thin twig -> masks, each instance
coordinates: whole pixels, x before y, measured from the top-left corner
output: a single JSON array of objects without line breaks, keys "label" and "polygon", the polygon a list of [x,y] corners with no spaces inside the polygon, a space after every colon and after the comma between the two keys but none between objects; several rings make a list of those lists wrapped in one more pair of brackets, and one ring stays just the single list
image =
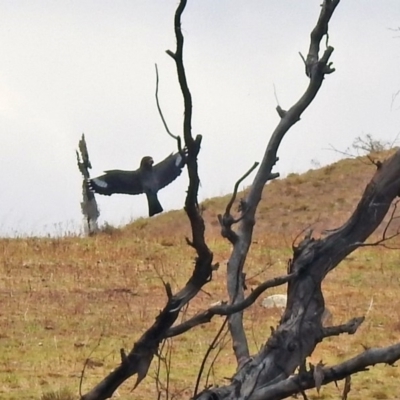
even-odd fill
[{"label": "thin twig", "polygon": [[161,381],[160,379],[161,363],[162,359],[162,355],[166,342],[167,344],[167,339],[165,340],[163,340],[160,346],[159,352],[159,356],[157,358],[157,364],[155,377],[156,387],[158,395],[158,399],[160,399],[161,398],[162,390],[160,386]]},{"label": "thin twig", "polygon": [[399,95],[400,94],[400,90],[399,90],[393,94],[392,97],[391,101],[390,110],[394,109],[393,108],[394,103],[396,99]]},{"label": "thin twig", "polygon": [[158,68],[157,64],[155,64],[156,76],[156,89],[155,93],[157,108],[160,116],[162,120],[164,126],[167,132],[173,139],[178,140],[178,136],[172,134],[168,127],[162,112],[159,102],[158,94],[159,80]]},{"label": "thin twig", "polygon": [[231,209],[236,199],[237,194],[240,183],[260,164],[256,161],[251,168],[235,183],[233,192],[231,198],[226,207],[224,215],[218,214],[218,220],[220,224],[221,228],[221,235],[229,240],[233,245],[237,239],[237,235],[232,229],[232,225],[237,223],[243,219],[246,214],[247,210],[245,203],[241,204],[241,215],[238,219],[234,219],[231,214]]},{"label": "thin twig", "polygon": [[196,381],[196,382],[193,394],[193,398],[195,398],[198,392],[198,390],[202,374],[203,373],[206,361],[209,355],[214,348],[214,347],[223,331],[228,321],[228,318],[225,318],[225,319],[213,340],[206,351],[202,361]]},{"label": "thin twig", "polygon": [[394,139],[390,144],[390,148],[393,148],[399,137],[400,133],[399,131]]},{"label": "thin twig", "polygon": [[241,182],[250,175],[253,170],[259,165],[259,162],[254,162],[253,166],[236,182],[234,186],[234,190],[231,198],[226,208],[225,214],[230,214],[231,208],[236,198],[238,189]]},{"label": "thin twig", "polygon": [[370,247],[379,246],[392,250],[397,250],[400,248],[396,247],[391,247],[385,244],[387,242],[396,237],[400,236],[400,228],[394,233],[388,236],[387,233],[393,221],[394,221],[400,217],[400,216],[395,216],[400,199],[393,203],[393,208],[392,210],[388,221],[383,231],[381,239],[378,240],[374,242],[370,242],[366,243],[355,242],[352,246],[354,245],[360,247]]},{"label": "thin twig", "polygon": [[280,103],[278,98],[275,84],[273,84],[274,94],[275,99],[278,107],[279,105],[280,107]]},{"label": "thin twig", "polygon": [[93,349],[90,352],[84,363],[81,374],[80,378],[79,389],[79,396],[82,397],[82,387],[85,370],[90,359],[90,358],[97,348],[99,347],[104,334],[104,328],[99,338],[97,343]]},{"label": "thin twig", "polygon": [[206,378],[205,386],[208,387],[209,385],[209,380],[211,372],[212,371],[214,371],[214,366],[220,354],[225,347],[229,341],[230,340],[225,340],[227,336],[229,331],[227,330],[226,329],[223,335],[219,340],[215,347],[218,345],[219,346],[217,351],[211,362],[210,366],[209,366]]},{"label": "thin twig", "polygon": [[166,361],[165,359],[166,377],[166,400],[168,400],[169,396],[170,386],[171,363],[172,359],[172,339],[167,339],[168,344],[167,348]]}]

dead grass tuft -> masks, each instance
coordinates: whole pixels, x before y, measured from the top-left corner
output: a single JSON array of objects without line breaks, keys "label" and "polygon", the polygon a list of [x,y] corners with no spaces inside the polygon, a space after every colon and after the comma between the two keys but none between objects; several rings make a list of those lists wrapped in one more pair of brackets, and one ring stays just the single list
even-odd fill
[{"label": "dead grass tuft", "polygon": [[40,398],[40,400],[76,400],[78,396],[73,395],[71,391],[66,388],[64,388],[57,391],[50,391],[43,394]]}]

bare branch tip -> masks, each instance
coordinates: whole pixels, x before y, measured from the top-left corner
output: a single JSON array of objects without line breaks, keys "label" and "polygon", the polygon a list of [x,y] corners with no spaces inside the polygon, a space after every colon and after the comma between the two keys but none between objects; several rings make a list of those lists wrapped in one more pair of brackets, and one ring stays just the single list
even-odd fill
[{"label": "bare branch tip", "polygon": [[121,364],[123,364],[127,362],[128,360],[128,358],[124,349],[125,348],[121,348],[120,351],[121,360]]},{"label": "bare branch tip", "polygon": [[328,64],[324,70],[324,74],[328,75],[336,71],[336,69],[331,67]]},{"label": "bare branch tip", "polygon": [[176,60],[176,54],[174,53],[170,50],[166,50],[166,52],[169,56],[175,60]]},{"label": "bare branch tip", "polygon": [[[158,68],[157,64],[155,64],[156,76],[156,86],[155,95],[157,108],[163,124],[166,131],[169,136],[178,141],[180,137],[173,134],[172,134],[168,127],[168,126],[164,117],[162,111],[159,101],[158,95],[159,79]],[[178,143],[178,148],[179,146],[179,141]]]},{"label": "bare branch tip", "polygon": [[280,177],[280,173],[276,172],[277,173],[271,173],[268,178],[268,182],[269,181],[276,179]]},{"label": "bare branch tip", "polygon": [[287,111],[283,109],[278,105],[276,108],[276,110],[280,118],[284,118],[286,116],[287,112]]},{"label": "bare branch tip", "polygon": [[196,248],[193,242],[187,237],[185,237],[185,240],[188,246],[189,245],[191,247]]},{"label": "bare branch tip", "polygon": [[166,283],[164,283],[164,285],[168,299],[170,300],[173,296],[171,286],[168,282]]},{"label": "bare branch tip", "polygon": [[217,271],[219,269],[219,265],[220,265],[218,262],[211,266],[212,271]]},{"label": "bare branch tip", "polygon": [[305,66],[307,66],[307,64],[306,60],[300,51],[299,54]]}]

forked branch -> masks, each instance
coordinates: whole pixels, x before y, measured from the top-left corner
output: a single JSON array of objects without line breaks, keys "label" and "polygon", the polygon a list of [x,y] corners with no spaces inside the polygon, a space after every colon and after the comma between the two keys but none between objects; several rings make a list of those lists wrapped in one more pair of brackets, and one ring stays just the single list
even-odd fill
[{"label": "forked branch", "polygon": [[321,338],[321,340],[328,337],[337,336],[344,333],[350,334],[354,334],[362,323],[364,322],[365,318],[366,317],[357,317],[359,318],[354,318],[349,321],[345,324],[337,326],[327,327],[323,328]]},{"label": "forked branch", "polygon": [[[262,399],[266,398],[281,399],[288,395],[286,383],[279,384],[280,381],[296,383],[298,387],[290,386],[291,394],[309,386],[299,386],[297,379],[293,382],[291,376],[298,367],[303,367],[306,357],[312,354],[317,344],[326,336],[355,332],[363,319],[354,319],[343,326],[326,328],[322,328],[321,319],[324,308],[324,302],[321,286],[322,281],[328,273],[338,266],[341,261],[364,242],[379,226],[388,212],[393,201],[400,193],[400,150],[398,150],[376,171],[349,220],[326,237],[315,239],[309,233],[296,249],[290,267],[290,272],[299,274],[288,283],[288,294],[287,305],[279,326],[258,353],[241,369],[236,373],[230,385],[211,389],[207,391],[221,400],[240,398]],[[392,363],[400,357],[399,351],[396,357],[390,358]],[[312,374],[308,385],[314,385]],[[361,358],[365,361],[370,362],[371,358]]]},{"label": "forked branch", "polygon": [[218,305],[211,307],[207,310],[202,312],[182,323],[169,329],[166,334],[167,337],[173,337],[181,334],[199,325],[210,322],[215,315],[228,316],[241,311],[251,306],[263,292],[270,288],[280,286],[295,278],[298,273],[293,273],[268,280],[257,286],[242,302],[231,305],[225,303],[225,304]]},{"label": "forked branch", "polygon": [[398,227],[394,233],[389,234],[390,227],[392,226],[394,221],[399,220],[400,216],[396,214],[399,202],[399,199],[394,204],[389,218],[384,229],[383,230],[381,238],[373,242],[361,243],[356,243],[360,247],[369,247],[380,246],[384,247],[388,249],[397,250],[400,248],[396,247],[388,246],[387,242],[399,236],[400,234],[400,227]]},{"label": "forked branch", "polygon": [[200,181],[198,175],[197,156],[200,149],[201,135],[193,139],[191,131],[191,124],[192,106],[191,95],[187,84],[183,62],[183,36],[181,30],[181,17],[186,5],[186,0],[182,0],[179,4],[175,16],[175,31],[177,42],[177,50],[173,57],[176,63],[179,82],[184,99],[184,122],[183,126],[185,145],[187,149],[187,164],[189,175],[189,186],[185,203],[185,209],[191,224],[192,232],[192,239],[191,244],[197,252],[197,256],[193,273],[186,285],[174,296],[168,286],[166,285],[168,299],[167,303],[153,324],[134,345],[131,351],[121,359],[121,364],[88,393],[82,396],[82,400],[101,400],[109,398],[122,383],[130,377],[137,374],[136,387],[146,375],[154,356],[157,352],[161,342],[167,337],[166,332],[175,322],[179,314],[179,310],[192,299],[211,278],[213,269],[218,266],[212,264],[213,256],[204,239],[205,225],[198,206],[197,196]]},{"label": "forked branch", "polygon": [[[229,295],[231,302],[241,302],[244,296],[243,289],[243,268],[251,244],[256,210],[266,183],[271,175],[272,169],[276,162],[278,149],[282,140],[290,128],[300,120],[300,116],[311,103],[320,89],[325,76],[334,71],[328,63],[333,51],[333,47],[328,47],[320,58],[319,55],[320,43],[324,35],[327,35],[328,24],[337,5],[340,0],[324,0],[318,21],[311,34],[309,51],[306,61],[306,74],[310,79],[307,89],[297,102],[285,112],[280,108],[279,112],[281,119],[274,131],[268,143],[264,156],[245,201],[246,205],[246,211],[243,215],[237,234],[238,238],[234,244],[234,248],[228,263],[228,272],[227,283]],[[236,357],[238,362],[249,357],[249,352],[246,335],[244,331],[242,314],[238,313],[230,317],[229,324]]]},{"label": "forked branch", "polygon": [[[218,214],[218,220],[220,224],[221,228],[221,235],[229,240],[233,245],[236,241],[237,237],[236,233],[232,229],[232,225],[239,222],[243,218],[243,214],[240,218],[236,219],[231,215],[231,209],[236,199],[237,194],[240,183],[248,176],[252,173],[251,172],[260,164],[256,161],[251,168],[235,183],[234,189],[231,198],[226,207],[224,215]],[[243,208],[244,204],[241,204],[241,210],[242,208],[244,213],[245,211]]]},{"label": "forked branch", "polygon": [[191,125],[192,117],[192,98],[188,85],[183,60],[183,46],[184,40],[181,27],[181,18],[187,2],[186,0],[181,0],[176,11],[174,21],[174,26],[177,45],[175,53],[168,51],[167,52],[173,59],[176,65],[178,78],[184,101],[184,110],[183,133],[186,148],[188,152],[187,159],[187,164],[189,179],[189,185],[185,202],[185,210],[190,221],[192,234],[192,238],[188,243],[197,251],[197,256],[193,273],[186,285],[175,297],[181,300],[177,306],[179,309],[198,293],[202,286],[211,280],[213,270],[219,266],[213,264],[213,254],[206,244],[204,233],[205,233],[205,224],[201,214],[198,202],[198,191],[200,183],[198,172],[197,156],[200,148],[202,138],[200,134],[194,139],[192,135],[192,129]]}]

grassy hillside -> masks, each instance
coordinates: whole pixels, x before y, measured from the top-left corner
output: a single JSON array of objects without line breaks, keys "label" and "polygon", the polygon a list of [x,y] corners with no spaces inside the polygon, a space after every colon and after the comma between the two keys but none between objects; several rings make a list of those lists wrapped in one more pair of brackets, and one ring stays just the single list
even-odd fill
[{"label": "grassy hillside", "polygon": [[[141,219],[119,230],[110,229],[93,238],[44,238],[0,239],[0,346],[0,398],[5,400],[18,399],[40,399],[43,393],[67,389],[76,395],[83,364],[86,358],[90,359],[83,383],[84,392],[119,363],[119,348],[130,349],[133,343],[153,321],[167,299],[159,276],[171,283],[173,291],[182,286],[190,276],[194,254],[184,241],[190,229],[183,211],[172,211],[151,219]],[[336,228],[349,217],[375,168],[364,158],[343,160],[335,164],[300,175],[294,174],[285,179],[271,182],[266,188],[258,212],[253,245],[246,266],[249,290],[267,278],[285,272],[294,237],[311,224],[317,237],[322,230]],[[400,309],[398,305],[399,269],[399,252],[380,248],[365,248],[355,252],[323,282],[326,304],[333,314],[335,324],[366,313],[373,298],[373,304],[364,323],[355,335],[329,339],[319,346],[310,361],[317,362],[321,359],[329,364],[341,361],[363,350],[363,346],[379,346],[397,342],[400,336]],[[210,324],[195,329],[172,342],[171,391],[181,397],[188,398],[196,378],[202,356],[223,320],[216,317]],[[220,237],[216,214],[223,212],[229,196],[206,200],[202,204],[206,221],[208,242],[221,266],[213,280],[191,304],[183,318],[192,315],[216,301],[227,298],[225,291],[225,267],[230,251],[230,245]],[[400,391],[400,374],[397,368],[379,367],[354,377],[350,399],[393,399]],[[268,338],[270,327],[278,323],[279,311],[262,309],[260,300],[244,314],[253,352]],[[119,391],[120,399],[156,399],[154,379],[155,361],[149,375],[134,393],[130,393],[135,381],[128,381]],[[221,383],[235,371],[230,341],[221,351],[211,378]],[[321,399],[340,399],[337,387],[330,385],[322,390]],[[283,287],[266,294],[285,292]],[[311,390],[309,398],[317,398],[316,392]]]}]

